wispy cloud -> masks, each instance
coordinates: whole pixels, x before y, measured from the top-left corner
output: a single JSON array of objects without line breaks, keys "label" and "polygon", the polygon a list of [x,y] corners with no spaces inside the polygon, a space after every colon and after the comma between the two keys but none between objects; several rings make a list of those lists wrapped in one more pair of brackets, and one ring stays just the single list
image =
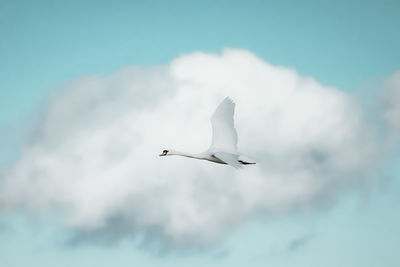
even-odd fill
[{"label": "wispy cloud", "polygon": [[297,250],[302,248],[309,244],[310,241],[314,238],[315,238],[315,234],[313,234],[309,233],[294,239],[290,242],[287,248],[288,251],[291,252],[297,251]]},{"label": "wispy cloud", "polygon": [[400,103],[399,105],[400,97],[400,71],[398,71],[390,77],[386,82],[384,86],[385,86],[385,90],[383,92],[383,97],[385,112],[385,117],[390,125],[389,129],[393,131],[392,133],[396,139],[400,134]]},{"label": "wispy cloud", "polygon": [[[334,199],[341,191],[374,178],[374,172],[382,163],[387,152],[384,138],[379,136],[377,123],[367,120],[357,100],[349,94],[332,87],[323,86],[310,77],[302,77],[291,69],[271,65],[247,51],[227,49],[220,55],[198,52],[179,57],[167,66],[146,68],[128,67],[112,75],[86,77],[73,82],[50,100],[31,140],[22,150],[19,160],[2,170],[0,205],[3,211],[19,209],[41,213],[61,210],[66,226],[78,232],[80,238],[115,240],[125,236],[139,234],[173,247],[206,247],[221,238],[243,222],[262,214],[272,215],[304,209],[310,209]],[[208,147],[211,137],[209,118],[218,104],[225,96],[230,96],[237,104],[235,119],[239,137],[239,150],[259,160],[258,164],[240,171],[225,166],[182,158],[159,159],[158,155],[163,148],[200,152]],[[390,127],[395,126],[399,117],[395,115],[400,104],[397,94],[387,117]]]}]

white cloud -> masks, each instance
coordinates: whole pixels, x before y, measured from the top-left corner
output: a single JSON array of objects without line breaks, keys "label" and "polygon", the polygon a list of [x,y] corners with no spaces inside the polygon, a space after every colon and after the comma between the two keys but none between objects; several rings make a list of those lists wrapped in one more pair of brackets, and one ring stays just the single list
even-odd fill
[{"label": "white cloud", "polygon": [[390,125],[389,129],[393,130],[392,134],[397,138],[400,133],[400,71],[395,72],[386,82],[383,97],[385,109],[385,117]]},{"label": "white cloud", "polygon": [[[322,202],[330,200],[342,190],[371,179],[367,174],[379,166],[380,144],[375,135],[375,127],[367,122],[357,101],[350,95],[335,88],[323,86],[310,77],[301,77],[294,70],[271,65],[245,50],[225,49],[221,55],[197,52],[179,57],[167,66],[146,68],[128,67],[110,76],[96,76],[84,78],[71,83],[61,92],[53,96],[31,141],[24,147],[19,160],[4,170],[0,196],[3,210],[23,209],[40,213],[57,210],[63,210],[66,225],[82,233],[92,233],[117,236],[134,233],[156,233],[156,238],[166,245],[205,246],[218,240],[235,227],[255,216],[268,215],[312,208]],[[239,139],[239,150],[258,160],[258,164],[239,171],[224,165],[176,157],[161,158],[157,155],[164,149],[174,149],[192,152],[201,152],[208,148],[211,138],[209,118],[224,96],[230,96],[237,104],[235,118]]]}]

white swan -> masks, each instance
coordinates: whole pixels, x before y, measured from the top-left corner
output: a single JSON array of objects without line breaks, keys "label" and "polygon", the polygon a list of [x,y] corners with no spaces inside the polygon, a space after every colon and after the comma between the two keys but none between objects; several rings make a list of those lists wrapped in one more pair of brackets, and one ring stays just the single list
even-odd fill
[{"label": "white swan", "polygon": [[227,164],[236,168],[240,168],[244,165],[251,164],[256,164],[246,159],[242,155],[237,152],[237,134],[234,126],[234,122],[233,118],[235,106],[234,102],[228,97],[226,97],[217,108],[211,118],[212,130],[212,142],[210,148],[206,151],[199,154],[194,154],[170,150],[164,150],[160,156],[164,156],[177,155],[192,158],[211,161],[216,163]]}]

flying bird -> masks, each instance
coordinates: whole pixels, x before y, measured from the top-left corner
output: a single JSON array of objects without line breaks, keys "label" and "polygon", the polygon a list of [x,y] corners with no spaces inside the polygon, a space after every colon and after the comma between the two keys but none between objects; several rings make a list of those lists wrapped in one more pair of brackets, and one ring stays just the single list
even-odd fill
[{"label": "flying bird", "polygon": [[194,154],[170,150],[164,150],[160,156],[166,156],[177,155],[195,159],[206,160],[221,164],[226,164],[236,168],[240,168],[244,165],[255,164],[255,162],[250,161],[242,155],[237,152],[237,141],[238,139],[236,130],[234,126],[234,118],[233,120],[235,106],[234,102],[227,96],[219,105],[211,118],[212,130],[212,140],[210,148],[205,152],[198,154]]}]

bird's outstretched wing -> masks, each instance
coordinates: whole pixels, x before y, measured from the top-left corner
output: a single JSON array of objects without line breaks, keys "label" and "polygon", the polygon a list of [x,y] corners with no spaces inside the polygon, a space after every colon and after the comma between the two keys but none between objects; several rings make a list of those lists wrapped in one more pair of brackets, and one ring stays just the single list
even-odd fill
[{"label": "bird's outstretched wing", "polygon": [[240,162],[238,160],[239,156],[236,154],[229,153],[225,152],[216,152],[218,153],[214,153],[213,156],[221,160],[227,164],[235,168],[242,168],[242,166]]},{"label": "bird's outstretched wing", "polygon": [[209,150],[214,150],[235,153],[237,152],[237,134],[236,130],[234,126],[234,120],[233,118],[235,106],[234,102],[227,96],[219,105],[214,113],[211,118],[212,130],[212,142]]}]

